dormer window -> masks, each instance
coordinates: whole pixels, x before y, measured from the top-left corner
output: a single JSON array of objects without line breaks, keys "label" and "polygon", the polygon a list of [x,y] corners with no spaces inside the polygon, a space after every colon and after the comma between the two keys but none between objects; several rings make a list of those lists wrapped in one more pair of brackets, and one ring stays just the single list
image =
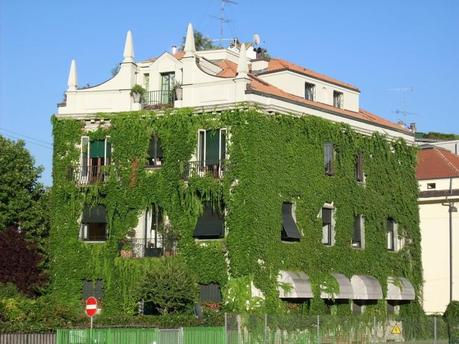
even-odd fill
[{"label": "dormer window", "polygon": [[338,108],[343,108],[343,100],[344,96],[342,92],[336,91],[334,91],[333,94],[333,105]]},{"label": "dormer window", "polygon": [[305,99],[313,101],[314,100],[315,86],[316,85],[306,82],[305,85]]}]

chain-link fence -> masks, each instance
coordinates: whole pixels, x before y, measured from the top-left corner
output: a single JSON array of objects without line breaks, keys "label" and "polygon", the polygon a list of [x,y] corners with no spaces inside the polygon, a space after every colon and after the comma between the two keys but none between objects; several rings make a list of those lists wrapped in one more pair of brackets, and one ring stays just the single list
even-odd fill
[{"label": "chain-link fence", "polygon": [[381,343],[392,342],[448,344],[448,332],[447,325],[442,317],[424,317],[420,319],[399,318],[389,319],[382,319],[374,317],[363,317],[351,316],[347,317],[329,316],[309,316],[287,315],[278,316],[268,315],[257,316],[253,315],[244,316],[240,315],[226,315],[225,324],[228,344],[250,344],[261,343],[265,344],[328,343]]}]

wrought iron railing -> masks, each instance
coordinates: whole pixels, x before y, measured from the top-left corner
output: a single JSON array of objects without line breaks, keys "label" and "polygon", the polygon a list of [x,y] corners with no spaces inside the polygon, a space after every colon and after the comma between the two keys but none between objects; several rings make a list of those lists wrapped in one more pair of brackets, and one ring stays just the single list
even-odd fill
[{"label": "wrought iron railing", "polygon": [[75,166],[69,167],[68,172],[68,179],[76,182],[81,185],[87,185],[105,182],[108,178],[110,173],[111,167],[110,165],[105,166],[103,165],[79,165]]},{"label": "wrought iron railing", "polygon": [[183,178],[186,180],[192,176],[201,176],[199,177],[209,176],[218,179],[223,178],[224,174],[226,170],[227,160],[219,160],[214,162],[192,161],[188,162],[185,167]]},{"label": "wrought iron railing", "polygon": [[120,255],[126,258],[135,258],[152,257],[171,256],[176,255],[176,244],[175,242],[168,245],[162,245],[164,244],[162,239],[158,239],[156,245],[154,238],[137,238],[133,238],[125,239],[124,242],[120,248]]},{"label": "wrought iron railing", "polygon": [[144,105],[153,106],[173,106],[175,98],[175,94],[174,90],[158,90],[154,91],[147,91],[143,96],[143,101]]}]

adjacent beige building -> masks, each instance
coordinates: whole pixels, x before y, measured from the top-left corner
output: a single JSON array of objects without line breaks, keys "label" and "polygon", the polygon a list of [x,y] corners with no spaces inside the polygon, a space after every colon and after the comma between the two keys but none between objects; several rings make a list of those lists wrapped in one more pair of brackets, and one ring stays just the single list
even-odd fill
[{"label": "adjacent beige building", "polygon": [[423,307],[426,313],[443,313],[451,299],[459,301],[459,214],[456,210],[459,206],[459,156],[446,149],[429,145],[421,148],[418,156],[417,177],[420,189],[419,202],[420,225],[421,229],[422,261],[424,273],[423,299],[422,297]]}]

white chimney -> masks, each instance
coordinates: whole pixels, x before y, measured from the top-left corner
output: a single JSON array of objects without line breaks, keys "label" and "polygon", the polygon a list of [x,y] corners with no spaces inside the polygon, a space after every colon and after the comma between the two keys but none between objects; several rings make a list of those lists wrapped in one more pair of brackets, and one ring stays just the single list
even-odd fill
[{"label": "white chimney", "polygon": [[174,55],[177,53],[177,46],[175,45],[174,44],[171,48],[171,54]]}]

